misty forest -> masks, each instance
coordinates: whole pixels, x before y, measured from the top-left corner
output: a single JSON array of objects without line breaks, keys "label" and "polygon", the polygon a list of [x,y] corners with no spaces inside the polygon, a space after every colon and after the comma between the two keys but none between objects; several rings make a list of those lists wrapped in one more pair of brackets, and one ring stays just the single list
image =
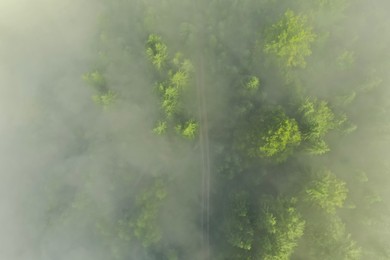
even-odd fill
[{"label": "misty forest", "polygon": [[0,16],[0,79],[1,107],[0,128],[1,220],[0,258],[6,260],[87,260],[92,259],[225,260],[375,260],[390,259],[390,150],[390,17],[390,2],[355,0],[129,0],[35,1],[6,1],[0,7],[5,14]]}]

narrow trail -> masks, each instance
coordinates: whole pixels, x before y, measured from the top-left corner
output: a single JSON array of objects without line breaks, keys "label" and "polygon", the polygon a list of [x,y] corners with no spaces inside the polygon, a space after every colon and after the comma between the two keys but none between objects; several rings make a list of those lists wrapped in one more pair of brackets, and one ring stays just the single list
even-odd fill
[{"label": "narrow trail", "polygon": [[209,132],[207,108],[207,98],[206,91],[207,77],[205,77],[205,64],[207,68],[207,63],[205,63],[205,57],[204,48],[206,45],[204,41],[206,38],[206,24],[207,18],[204,7],[207,2],[206,0],[194,1],[194,8],[197,14],[194,23],[197,24],[197,41],[195,49],[197,49],[196,79],[197,97],[197,102],[199,122],[199,138],[201,161],[201,201],[201,248],[200,260],[206,260],[210,259],[210,202],[211,180],[211,168],[210,151]]},{"label": "narrow trail", "polygon": [[210,152],[208,129],[207,106],[207,102],[205,92],[204,70],[204,66],[203,55],[201,54],[199,58],[197,81],[198,109],[200,124],[199,132],[200,142],[201,155],[202,173],[201,194],[202,198],[201,207],[201,222],[202,236],[201,247],[204,254],[203,259],[209,259],[210,233],[210,177],[211,173]]}]

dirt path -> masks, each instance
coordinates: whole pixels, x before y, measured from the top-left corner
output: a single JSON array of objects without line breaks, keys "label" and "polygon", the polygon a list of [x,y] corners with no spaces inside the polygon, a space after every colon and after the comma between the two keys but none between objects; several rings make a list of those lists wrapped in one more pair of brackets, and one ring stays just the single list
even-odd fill
[{"label": "dirt path", "polygon": [[207,106],[207,102],[205,92],[204,69],[204,65],[203,54],[199,58],[199,62],[197,74],[197,89],[198,99],[199,127],[200,146],[201,152],[202,173],[201,194],[202,198],[201,209],[201,219],[202,237],[201,246],[204,253],[204,259],[209,259],[210,233],[210,177],[211,173],[210,152],[208,129]]}]

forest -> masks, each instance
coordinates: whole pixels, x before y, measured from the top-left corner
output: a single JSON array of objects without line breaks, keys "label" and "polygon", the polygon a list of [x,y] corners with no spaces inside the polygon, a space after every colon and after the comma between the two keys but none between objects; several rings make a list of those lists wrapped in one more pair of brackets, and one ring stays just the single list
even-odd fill
[{"label": "forest", "polygon": [[0,34],[6,39],[0,50],[3,60],[0,64],[1,115],[1,196],[0,222],[5,228],[0,238],[0,259],[149,260],[379,260],[390,259],[390,75],[390,2],[355,0],[112,0],[84,0],[77,4],[62,2],[57,8],[47,6],[56,3],[40,0],[36,12],[25,18],[27,27],[0,20]]}]

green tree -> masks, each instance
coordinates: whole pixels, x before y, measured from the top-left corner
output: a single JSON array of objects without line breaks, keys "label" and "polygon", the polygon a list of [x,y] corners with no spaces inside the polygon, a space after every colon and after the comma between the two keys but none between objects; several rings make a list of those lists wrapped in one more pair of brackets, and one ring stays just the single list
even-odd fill
[{"label": "green tree", "polygon": [[288,199],[280,198],[272,199],[268,198],[261,201],[261,213],[257,223],[257,227],[259,230],[258,237],[258,249],[255,259],[274,260],[288,260],[291,256],[298,244],[298,240],[302,237],[305,227],[305,222],[299,213],[296,208],[296,198]]},{"label": "green tree", "polygon": [[308,152],[312,154],[322,154],[328,152],[330,149],[326,143],[324,139],[326,135],[329,131],[337,128],[341,126],[347,119],[344,117],[337,118],[331,109],[326,101],[320,101],[316,98],[307,98],[300,106],[298,110],[299,125],[302,133],[303,141],[305,141],[305,147]]},{"label": "green tree", "polygon": [[250,121],[249,129],[245,136],[244,142],[247,152],[250,157],[256,157],[265,158],[280,162],[285,160],[301,142],[301,135],[297,123],[294,119],[290,118],[280,109],[275,109],[277,110],[267,111],[262,115],[253,117]]},{"label": "green tree", "polygon": [[198,131],[198,123],[193,120],[190,120],[186,122],[182,126],[181,124],[176,126],[176,131],[184,137],[188,139],[194,139]]},{"label": "green tree", "polygon": [[144,247],[149,247],[159,242],[162,237],[162,233],[159,227],[158,223],[159,209],[161,206],[162,201],[166,198],[167,194],[165,183],[161,179],[157,179],[151,188],[145,191],[139,195],[136,202],[138,210],[138,212],[128,223],[129,227],[133,230],[133,235],[141,242]]},{"label": "green tree", "polygon": [[315,174],[313,178],[305,187],[300,196],[301,205],[303,216],[307,223],[305,232],[302,242],[302,247],[298,248],[296,256],[300,259],[311,259],[316,258],[329,260],[332,259],[340,259],[355,260],[360,259],[361,253],[361,249],[349,234],[343,221],[337,214],[337,209],[342,208],[347,197],[348,190],[345,182],[336,177],[332,172],[326,170]]},{"label": "green tree", "polygon": [[296,209],[296,199],[262,197],[257,203],[250,199],[248,192],[238,192],[232,198],[232,202],[228,217],[224,225],[224,230],[227,241],[231,248],[227,252],[227,259],[262,259],[271,260],[276,259],[285,260],[289,259],[297,245],[300,238],[303,234],[305,226],[305,222]]},{"label": "green tree", "polygon": [[232,208],[228,221],[225,225],[225,230],[227,238],[228,243],[233,247],[245,251],[251,251],[254,239],[254,229],[250,220],[249,211],[248,197],[248,193],[242,192],[235,194],[233,199]]},{"label": "green tree", "polygon": [[148,38],[146,45],[146,53],[148,57],[151,62],[156,68],[157,70],[161,70],[163,68],[167,61],[168,55],[167,48],[166,44],[162,41],[160,36],[154,34],[150,34]]},{"label": "green tree", "polygon": [[[145,96],[155,102],[151,89],[155,85],[159,111],[150,112],[146,103],[144,118],[156,118],[154,134],[168,136],[163,155],[142,156],[141,163],[128,158],[134,151],[127,152],[137,131],[123,129],[117,134],[115,126],[109,140],[101,143],[120,150],[112,157],[125,157],[113,162],[108,175],[115,174],[117,165],[127,171],[129,163],[155,173],[155,168],[167,167],[177,187],[188,187],[198,180],[199,170],[195,162],[181,158],[196,158],[197,144],[188,153],[177,140],[189,139],[194,140],[199,130],[197,104],[191,103],[196,95],[195,79],[204,78],[206,84],[205,93],[211,100],[216,97],[216,102],[209,103],[210,112],[208,124],[210,141],[210,157],[223,178],[216,174],[210,199],[214,202],[211,217],[210,243],[214,252],[221,252],[221,259],[258,259],[273,260],[294,259],[293,252],[299,249],[298,240],[303,242],[296,259],[358,259],[359,249],[348,232],[348,228],[337,214],[348,210],[342,208],[347,195],[347,185],[330,172],[322,172],[309,180],[296,169],[305,168],[308,162],[293,154],[301,149],[312,154],[322,154],[330,150],[327,142],[331,132],[343,125],[346,117],[337,115],[338,109],[345,109],[357,95],[356,102],[365,102],[360,93],[368,94],[381,83],[377,80],[366,83],[361,75],[348,83],[351,74],[365,70],[363,63],[353,67],[354,62],[365,60],[352,40],[334,48],[344,30],[334,15],[343,16],[338,10],[347,0],[282,1],[268,0],[201,1],[195,4],[189,0],[105,1],[110,13],[100,35],[97,66],[83,77],[97,91],[94,100],[105,107],[114,101],[123,102],[123,112],[133,101],[141,108]],[[137,259],[192,259],[195,248],[192,238],[176,242],[174,237],[187,237],[188,233],[172,228],[174,234],[164,235],[171,231],[169,225],[159,226],[168,210],[176,206],[180,213],[196,220],[197,209],[192,206],[198,194],[190,189],[174,200],[165,201],[168,192],[163,181],[149,182],[135,193],[129,183],[117,179],[110,189],[115,190],[123,183],[122,191],[108,195],[121,205],[103,216],[99,215],[99,206],[85,191],[69,208],[70,212],[90,207],[89,219],[92,227],[98,221],[98,234],[104,237],[117,259],[133,259],[129,252],[135,247],[144,254]],[[322,86],[342,87],[340,91],[325,91],[340,96],[334,100],[320,100],[315,97],[304,99],[294,109],[290,109],[298,93],[310,92],[309,85]],[[315,163],[328,163],[328,158],[338,157],[337,149],[329,156],[315,158]],[[202,71],[194,69],[192,63],[203,54]],[[180,158],[180,169],[185,168],[187,174],[174,174],[178,167],[173,158]],[[382,114],[378,111],[370,114],[382,122],[388,113]],[[265,31],[264,44],[260,46],[257,31]],[[376,206],[378,197],[369,196],[366,203]],[[226,190],[246,190],[227,197]],[[315,54],[310,59],[325,58],[308,63],[315,41]],[[371,128],[386,130],[382,124],[369,124]],[[332,73],[322,73],[330,64],[334,65]],[[263,54],[280,66],[270,66]],[[311,77],[301,70],[310,65]],[[286,83],[282,76],[293,76],[293,81]],[[347,90],[357,82],[363,82],[361,86]],[[377,220],[376,229],[382,229],[382,222]],[[221,236],[212,232],[223,229]],[[283,16],[275,22],[276,13]],[[299,196],[299,201],[286,195]],[[295,193],[297,187],[301,186],[305,188]],[[152,137],[147,143],[154,145]],[[144,39],[144,44],[139,44],[139,39]],[[335,76],[328,82],[329,74]],[[180,138],[171,138],[174,133]],[[352,96],[341,96],[351,92]],[[181,205],[192,205],[188,209]]]},{"label": "green tree", "polygon": [[105,93],[98,95],[94,95],[92,98],[95,103],[101,105],[105,108],[109,107],[110,105],[114,103],[117,98],[117,95],[113,92],[110,90]]},{"label": "green tree", "polygon": [[170,58],[167,52],[167,46],[162,41],[161,37],[151,33],[146,44],[146,53],[152,63],[158,71],[158,75],[155,77],[159,79],[157,83],[157,89],[160,95],[162,114],[162,118],[158,121],[157,125],[153,130],[153,132],[159,135],[167,133],[169,129],[173,128],[175,132],[188,139],[194,139],[197,134],[198,128],[198,123],[194,120],[191,112],[187,110],[185,105],[183,102],[183,96],[190,86],[191,76],[193,72],[193,66],[189,59],[186,59],[181,52],[176,52],[173,58]]},{"label": "green tree", "polygon": [[109,106],[115,102],[117,98],[117,94],[108,88],[106,79],[105,78],[102,72],[95,70],[95,71],[87,73],[84,74],[82,78],[84,82],[93,87],[97,93],[98,94],[96,94],[92,96],[92,100],[97,104],[102,106],[105,108],[109,107]]},{"label": "green tree", "polygon": [[273,25],[267,33],[266,42],[264,48],[264,52],[276,55],[281,64],[287,68],[299,67],[304,68],[306,65],[305,57],[310,55],[312,53],[311,49],[311,45],[316,38],[316,34],[312,32],[312,28],[308,24],[306,15],[296,15],[293,11],[289,10],[285,12],[284,16],[280,21]]},{"label": "green tree", "polygon": [[84,74],[82,78],[83,78],[84,81],[95,88],[99,91],[104,91],[106,87],[106,80],[102,73],[96,70],[95,71],[87,73]]},{"label": "green tree", "polygon": [[346,186],[346,183],[336,177],[332,172],[328,171],[324,171],[317,177],[309,183],[304,192],[304,200],[308,202],[313,206],[318,207],[328,213],[335,213],[336,209],[342,207],[347,196],[348,190]]},{"label": "green tree", "polygon": [[352,260],[356,260],[361,259],[361,249],[351,237],[351,236],[346,230],[345,225],[337,215],[333,214],[327,214],[320,216],[315,220],[307,220],[307,227],[303,241],[302,241],[305,246],[305,251],[304,255],[309,259],[318,259],[331,260],[335,259]]}]

